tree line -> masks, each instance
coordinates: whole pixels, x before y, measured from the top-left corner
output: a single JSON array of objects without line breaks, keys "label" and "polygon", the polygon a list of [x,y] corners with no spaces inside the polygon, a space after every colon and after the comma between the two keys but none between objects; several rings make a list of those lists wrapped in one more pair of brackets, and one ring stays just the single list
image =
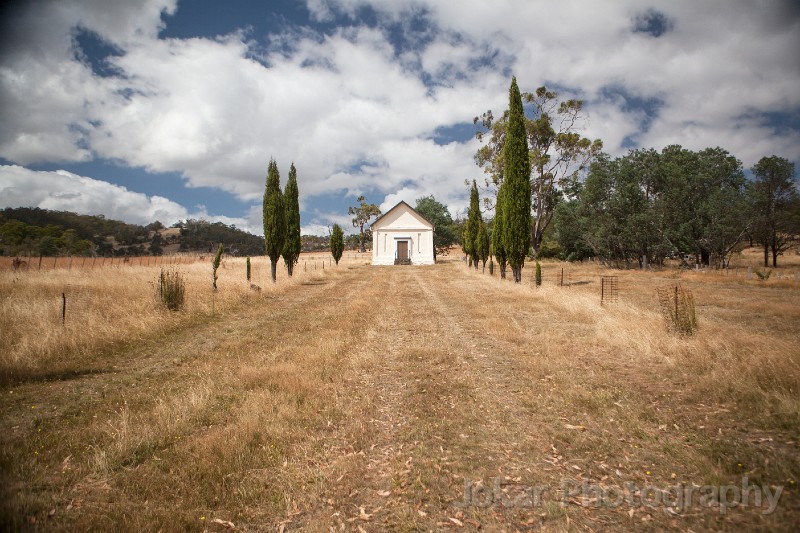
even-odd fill
[{"label": "tree line", "polygon": [[699,265],[726,267],[732,253],[746,242],[763,247],[765,266],[777,266],[777,259],[800,234],[800,202],[796,185],[794,164],[778,156],[763,157],[751,170],[754,179],[748,181],[741,162],[722,148],[692,151],[673,144],[658,152],[652,149],[633,150],[615,159],[602,152],[602,141],[581,136],[583,101],[574,99],[560,100],[557,93],[542,86],[532,93],[520,93],[514,77],[509,92],[509,109],[497,120],[490,109],[474,120],[481,128],[475,135],[484,144],[475,155],[475,163],[487,173],[484,207],[496,213],[485,229],[477,199],[477,182],[473,182],[467,222],[461,237],[464,251],[474,266],[485,255],[485,232],[490,228],[490,256],[496,257],[503,278],[508,264],[517,282],[526,256],[536,258],[556,256],[569,261],[592,257],[619,264],[638,264],[642,268],[670,257],[690,258]]},{"label": "tree line", "polygon": [[759,244],[764,250],[764,266],[778,267],[778,259],[800,231],[800,202],[795,184],[793,163],[776,156],[764,157],[751,169],[754,179],[747,181],[741,162],[722,148],[710,148],[695,152],[673,144],[658,152],[651,150],[633,150],[624,156],[612,159],[603,154],[592,164],[585,181],[574,188],[555,209],[554,238],[566,258],[577,259],[594,256],[618,263],[635,264],[644,268],[653,263],[662,264],[666,258],[677,257],[683,261],[705,266],[726,267],[733,253],[745,244]]},{"label": "tree line", "polygon": [[81,256],[124,256],[163,255],[165,246],[174,245],[181,251],[211,252],[217,244],[222,243],[226,252],[235,255],[253,255],[263,253],[263,239],[235,227],[218,222],[190,219],[172,225],[181,231],[165,236],[165,226],[158,221],[145,225],[138,225],[105,218],[101,215],[82,215],[70,212],[33,208],[7,208],[0,211],[0,255]]}]

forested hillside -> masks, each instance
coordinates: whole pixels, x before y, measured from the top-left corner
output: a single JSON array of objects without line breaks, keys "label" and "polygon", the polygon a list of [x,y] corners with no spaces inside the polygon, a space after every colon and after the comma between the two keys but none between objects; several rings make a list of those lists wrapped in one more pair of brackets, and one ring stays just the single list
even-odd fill
[{"label": "forested hillside", "polygon": [[176,224],[169,229],[157,221],[144,226],[107,219],[101,215],[94,216],[35,208],[7,208],[0,211],[0,255],[46,256],[63,255],[93,256],[157,255],[180,252],[207,252],[221,242],[227,253],[234,255],[262,255],[264,249],[263,238],[222,223],[190,219]]}]

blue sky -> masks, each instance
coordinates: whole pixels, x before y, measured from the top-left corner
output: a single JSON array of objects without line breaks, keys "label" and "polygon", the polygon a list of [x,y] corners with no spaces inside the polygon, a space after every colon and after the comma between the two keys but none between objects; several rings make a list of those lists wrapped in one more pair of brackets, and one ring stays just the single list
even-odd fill
[{"label": "blue sky", "polygon": [[347,208],[360,193],[383,208],[431,194],[448,205],[453,215],[464,211],[469,195],[463,181],[484,177],[471,158],[478,147],[471,118],[489,109],[502,113],[512,73],[529,92],[542,84],[586,102],[582,134],[603,140],[606,152],[618,156],[635,147],[661,148],[676,143],[695,150],[721,145],[750,167],[761,157],[775,154],[800,162],[800,9],[795,2],[734,0],[581,2],[451,0],[229,0],[41,0],[5,4],[0,20],[0,207],[24,205],[91,213],[142,224],[158,219],[168,224],[187,217],[219,220],[260,234],[262,196],[268,160],[276,158],[284,184],[292,161],[298,169],[303,231],[323,235],[334,221],[348,227]]}]

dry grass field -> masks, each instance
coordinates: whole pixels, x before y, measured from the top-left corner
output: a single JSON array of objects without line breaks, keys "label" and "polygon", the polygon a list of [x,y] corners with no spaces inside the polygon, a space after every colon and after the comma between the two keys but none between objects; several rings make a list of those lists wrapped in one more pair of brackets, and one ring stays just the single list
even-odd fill
[{"label": "dry grass field", "polygon": [[[746,251],[727,275],[711,272],[608,270],[598,265],[543,262],[543,287],[533,287],[530,264],[520,286],[468,268],[452,257],[432,267],[371,267],[359,256],[322,269],[323,256],[302,258],[294,279],[270,283],[265,259],[254,260],[256,292],[245,283],[243,259],[226,259],[214,294],[209,262],[177,266],[187,277],[187,308],[174,314],[160,308],[154,293],[159,267],[133,266],[46,272],[0,270],[0,393],[3,399],[0,462],[0,519],[3,529],[57,531],[391,531],[796,530],[800,520],[800,282],[800,258],[792,254],[767,281],[746,277],[746,266],[758,264],[758,251]],[[666,332],[655,289],[678,282],[694,294],[699,330],[692,338]],[[618,302],[600,305],[600,275],[619,276]],[[60,293],[68,294],[67,322],[61,326]],[[562,267],[569,286],[558,286]]]}]

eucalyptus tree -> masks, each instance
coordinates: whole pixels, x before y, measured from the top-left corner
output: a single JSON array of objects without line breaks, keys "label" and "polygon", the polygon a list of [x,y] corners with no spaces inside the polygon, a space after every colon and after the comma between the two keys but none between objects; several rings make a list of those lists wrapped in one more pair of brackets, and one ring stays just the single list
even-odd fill
[{"label": "eucalyptus tree", "polygon": [[764,266],[768,267],[770,252],[772,259],[772,266],[777,268],[777,257],[787,249],[793,236],[800,232],[800,201],[795,180],[795,165],[786,159],[774,155],[760,159],[752,169],[755,179],[747,191],[752,203],[754,231],[764,250]]},{"label": "eucalyptus tree", "polygon": [[377,205],[367,203],[366,198],[362,195],[357,197],[358,206],[352,206],[348,208],[348,214],[355,215],[352,221],[353,226],[359,228],[360,232],[359,243],[359,249],[360,253],[365,253],[365,232],[364,227],[373,216],[379,216],[381,213]]}]

